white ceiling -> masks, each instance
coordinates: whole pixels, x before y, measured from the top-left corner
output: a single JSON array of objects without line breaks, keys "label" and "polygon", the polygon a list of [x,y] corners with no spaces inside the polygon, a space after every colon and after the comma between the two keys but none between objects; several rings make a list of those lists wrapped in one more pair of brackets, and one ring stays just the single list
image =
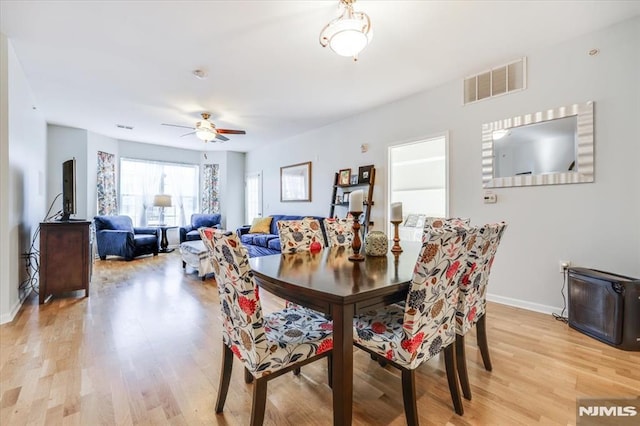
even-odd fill
[{"label": "white ceiling", "polygon": [[[530,50],[579,36],[640,14],[640,1],[393,1],[358,0],[354,9],[366,12],[371,18],[375,36],[356,63],[319,46],[319,32],[338,12],[338,1],[48,1],[0,1],[0,30],[9,37],[34,93],[38,108],[49,123],[82,128],[110,137],[201,150],[223,150],[246,151],[310,130],[381,105],[526,55]],[[160,126],[165,123],[193,126],[202,111],[209,111],[217,128],[245,129],[248,135],[230,135],[230,142],[205,144],[193,136],[179,137],[189,130]],[[208,78],[200,81],[191,74],[194,69],[206,70]],[[133,130],[119,130],[115,124],[134,126]]]}]

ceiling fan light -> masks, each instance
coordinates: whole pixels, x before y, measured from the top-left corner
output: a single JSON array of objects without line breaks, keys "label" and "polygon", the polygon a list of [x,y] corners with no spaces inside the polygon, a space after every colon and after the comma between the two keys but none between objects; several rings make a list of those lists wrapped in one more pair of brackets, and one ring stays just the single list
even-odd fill
[{"label": "ceiling fan light", "polygon": [[215,139],[216,134],[217,133],[212,130],[208,128],[205,127],[201,127],[196,130],[196,136],[200,139],[206,142],[210,141],[214,139]]}]

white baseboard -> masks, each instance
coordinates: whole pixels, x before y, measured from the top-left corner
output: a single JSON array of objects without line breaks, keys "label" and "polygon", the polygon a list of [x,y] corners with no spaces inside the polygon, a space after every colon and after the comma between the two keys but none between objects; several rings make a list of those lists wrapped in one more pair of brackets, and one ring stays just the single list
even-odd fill
[{"label": "white baseboard", "polygon": [[16,301],[10,312],[4,314],[0,316],[0,324],[3,324],[11,322],[15,317],[22,306],[25,299],[26,299],[26,295],[24,298],[20,300],[16,300]]},{"label": "white baseboard", "polygon": [[487,300],[493,302],[529,310],[542,313],[549,314],[554,314],[552,313],[561,314],[562,308],[530,302],[518,299],[494,295],[487,293]]}]

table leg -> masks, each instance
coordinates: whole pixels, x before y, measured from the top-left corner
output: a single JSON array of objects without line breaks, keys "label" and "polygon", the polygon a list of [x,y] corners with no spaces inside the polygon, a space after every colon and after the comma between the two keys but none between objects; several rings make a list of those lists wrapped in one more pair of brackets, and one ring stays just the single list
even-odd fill
[{"label": "table leg", "polygon": [[334,340],[333,353],[333,400],[334,426],[344,426],[351,425],[352,419],[353,387],[353,327],[354,305],[332,305],[332,312]]},{"label": "table leg", "polygon": [[161,228],[161,239],[160,252],[165,253],[169,253],[175,250],[172,249],[168,249],[168,247],[167,228]]}]

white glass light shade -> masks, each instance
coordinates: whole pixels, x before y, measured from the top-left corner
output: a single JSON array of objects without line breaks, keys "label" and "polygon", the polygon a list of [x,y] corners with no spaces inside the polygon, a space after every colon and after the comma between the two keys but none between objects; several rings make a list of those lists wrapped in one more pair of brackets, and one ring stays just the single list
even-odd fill
[{"label": "white glass light shade", "polygon": [[200,129],[196,130],[196,136],[200,139],[206,142],[213,140],[215,137],[216,133],[211,130],[207,129]]},{"label": "white glass light shade", "polygon": [[[363,33],[361,27],[356,20],[342,20],[335,25],[344,28],[340,29],[330,38],[329,45],[333,51],[339,55],[347,57],[355,56],[365,48],[369,41],[368,37]],[[340,25],[343,23],[348,25]]]},{"label": "white glass light shade", "polygon": [[362,12],[354,12],[352,5],[354,1],[341,0],[341,5],[345,6],[343,13],[324,27],[320,34],[320,44],[324,47],[328,46],[338,55],[357,58],[357,55],[370,43],[372,36],[372,30],[369,16]]},{"label": "white glass light shade", "polygon": [[213,140],[216,136],[216,132],[212,124],[208,120],[204,120],[197,123],[196,130],[196,136],[200,139],[206,142]]},{"label": "white glass light shade", "polygon": [[153,205],[156,207],[171,207],[172,205],[171,195],[162,194],[158,194],[154,196]]}]

